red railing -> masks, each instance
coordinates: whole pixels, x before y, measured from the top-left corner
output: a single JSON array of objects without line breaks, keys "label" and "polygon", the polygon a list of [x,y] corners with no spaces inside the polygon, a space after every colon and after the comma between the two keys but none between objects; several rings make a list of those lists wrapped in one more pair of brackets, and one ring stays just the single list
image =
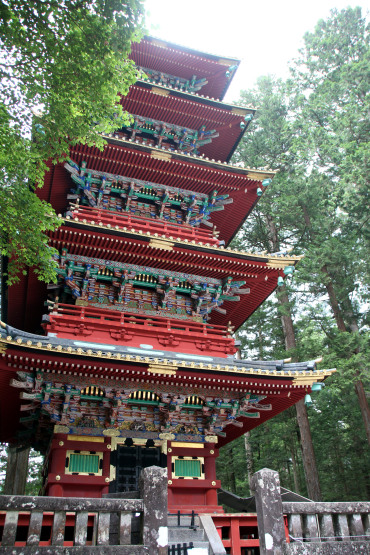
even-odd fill
[{"label": "red railing", "polygon": [[62,304],[56,304],[49,316],[49,321],[44,328],[49,332],[56,332],[61,337],[68,335],[94,336],[94,340],[106,342],[108,337],[112,338],[116,341],[127,344],[131,341],[138,344],[147,338],[156,339],[160,345],[171,347],[171,350],[180,350],[185,347],[185,352],[214,352],[219,356],[225,356],[236,352],[234,340],[230,335],[227,327],[205,323],[157,316],[118,312],[93,307]]},{"label": "red railing", "polygon": [[[227,513],[223,514],[212,515],[212,518],[225,549],[232,555],[240,555],[243,553],[249,553],[248,549],[259,548],[258,524],[257,519],[257,514],[253,513]],[[287,520],[284,516],[285,530],[287,542],[289,542],[289,536]]]},{"label": "red railing", "polygon": [[152,235],[156,233],[161,236],[165,235],[166,239],[185,240],[192,241],[218,247],[220,241],[212,235],[212,231],[200,229],[189,225],[179,225],[172,223],[133,215],[123,212],[111,211],[85,206],[80,206],[72,209],[72,218],[77,221],[82,222],[100,224],[114,228],[117,226],[121,231],[124,228],[130,231],[148,233]]}]

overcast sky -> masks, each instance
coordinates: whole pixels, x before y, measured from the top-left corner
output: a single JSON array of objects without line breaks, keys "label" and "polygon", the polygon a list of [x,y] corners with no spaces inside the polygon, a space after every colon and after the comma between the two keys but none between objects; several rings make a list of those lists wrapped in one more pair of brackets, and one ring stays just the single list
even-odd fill
[{"label": "overcast sky", "polygon": [[304,32],[313,31],[318,20],[327,18],[332,8],[342,9],[348,6],[361,6],[363,15],[368,14],[369,2],[346,0],[312,0],[304,2],[293,0],[222,0],[146,0],[147,20],[147,28],[150,34],[165,40],[222,56],[236,57],[242,61],[225,100],[230,101],[238,99],[240,90],[252,87],[260,75],[273,74],[280,77],[286,77],[289,60],[295,57],[302,43]]}]

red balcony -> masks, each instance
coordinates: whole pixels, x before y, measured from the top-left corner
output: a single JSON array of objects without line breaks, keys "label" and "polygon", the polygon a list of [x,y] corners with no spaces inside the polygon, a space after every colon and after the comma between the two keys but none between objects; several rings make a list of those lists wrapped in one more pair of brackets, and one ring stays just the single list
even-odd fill
[{"label": "red balcony", "polygon": [[85,206],[76,206],[72,211],[72,219],[81,223],[100,225],[121,231],[141,232],[152,236],[156,234],[171,240],[173,239],[181,241],[187,240],[206,245],[217,247],[219,246],[219,241],[217,237],[213,236],[212,230],[201,229],[190,225],[182,225],[171,223],[161,220],[151,219],[132,215],[128,213],[111,211]]},{"label": "red balcony", "polygon": [[91,342],[136,347],[149,345],[154,349],[173,351],[184,353],[225,357],[233,354],[237,351],[234,340],[230,335],[227,327],[218,325],[188,321],[184,321],[173,318],[158,317],[116,312],[103,309],[63,304],[58,304],[50,314],[48,323],[44,324],[44,329],[60,338],[78,340],[85,339]]}]

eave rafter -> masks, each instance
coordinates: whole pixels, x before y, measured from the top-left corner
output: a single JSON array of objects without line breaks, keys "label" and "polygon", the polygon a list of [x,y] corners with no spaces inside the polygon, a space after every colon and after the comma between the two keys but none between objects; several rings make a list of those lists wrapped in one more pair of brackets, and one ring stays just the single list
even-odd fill
[{"label": "eave rafter", "polygon": [[[8,336],[0,339],[1,355],[12,368],[21,365],[33,370],[45,366],[50,371],[83,375],[87,377],[95,377],[112,378],[118,380],[124,377],[125,372],[131,372],[140,376],[153,377],[152,369],[156,370],[155,374],[168,380],[180,379],[185,380],[201,380],[207,383],[213,383],[216,379],[218,383],[227,384],[226,388],[238,390],[244,383],[249,389],[252,383],[259,392],[280,395],[282,390],[309,387],[314,383],[322,381],[335,372],[335,369],[319,370],[282,370],[259,368],[251,368],[242,360],[233,360],[233,364],[222,362],[220,358],[214,364],[177,359],[143,355],[134,355],[74,346],[72,341],[68,346],[56,340],[46,343],[47,338],[39,336],[41,340]],[[92,363],[97,360],[106,366],[97,367]],[[74,364],[69,363],[71,355],[78,358]],[[39,355],[43,359],[34,359]],[[253,382],[258,376],[258,382]],[[169,374],[165,369],[171,370]]]}]

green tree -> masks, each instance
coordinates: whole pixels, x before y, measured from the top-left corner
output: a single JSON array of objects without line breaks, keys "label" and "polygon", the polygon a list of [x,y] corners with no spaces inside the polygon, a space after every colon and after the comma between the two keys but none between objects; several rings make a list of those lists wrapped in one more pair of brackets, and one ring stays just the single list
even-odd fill
[{"label": "green tree", "polygon": [[62,160],[68,155],[69,147],[80,142],[102,148],[104,144],[103,136],[127,122],[129,117],[119,103],[119,94],[126,95],[130,85],[136,81],[138,73],[132,61],[128,59],[132,41],[138,40],[143,18],[142,0],[93,0],[31,1],[9,0],[0,4],[0,168],[0,208],[1,212],[0,235],[1,254],[9,258],[8,282],[13,283],[27,266],[36,266],[39,278],[45,281],[53,281],[55,269],[45,234],[47,230],[53,229],[60,223],[51,208],[31,193],[42,184],[48,161],[55,163]]},{"label": "green tree", "polygon": [[369,158],[369,104],[370,56],[368,28],[359,8],[333,11],[327,21],[319,21],[313,33],[307,33],[304,38],[304,46],[292,69],[293,77],[290,83],[291,94],[295,100],[293,149],[297,167],[307,166],[306,178],[296,185],[297,203],[301,210],[300,226],[302,234],[301,246],[307,253],[301,269],[309,283],[313,298],[317,299],[325,292],[342,340],[349,348],[347,355],[355,371],[354,383],[368,440],[370,444],[370,412],[366,397],[368,356],[362,349],[366,328],[361,306],[368,301],[366,285],[368,285],[369,218],[367,208],[370,198],[368,162]]},{"label": "green tree", "polygon": [[[289,117],[295,107],[286,92],[286,88],[282,81],[266,77],[258,80],[256,90],[242,93],[242,101],[260,106],[255,120],[253,132],[247,135],[237,155],[238,159],[259,166],[270,166],[279,169],[279,174],[258,206],[256,212],[243,229],[241,240],[247,242],[248,246],[252,243],[269,252],[277,252],[295,246],[299,240],[298,230],[294,224],[297,212],[296,202],[289,203],[291,193],[286,193],[297,178],[295,174],[294,160],[291,150],[294,138],[293,129]],[[321,495],[315,456],[306,409],[303,400],[296,404],[296,409],[301,441],[302,454],[308,490],[310,498],[320,501]],[[285,285],[279,288],[276,298],[275,313],[280,319],[282,341],[279,346],[284,348],[285,352],[281,358],[296,357],[297,344],[293,318],[294,303],[289,294],[288,289]]]}]

